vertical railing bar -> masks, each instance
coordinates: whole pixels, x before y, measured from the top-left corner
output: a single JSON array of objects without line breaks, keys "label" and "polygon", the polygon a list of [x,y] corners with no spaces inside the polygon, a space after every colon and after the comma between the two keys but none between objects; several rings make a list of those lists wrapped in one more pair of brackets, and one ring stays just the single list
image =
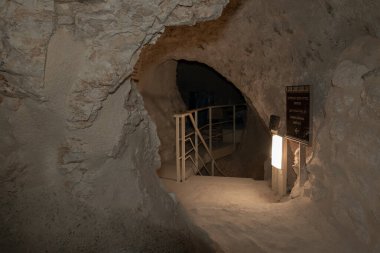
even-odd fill
[{"label": "vertical railing bar", "polygon": [[181,118],[181,153],[181,181],[184,182],[185,180],[185,170],[186,172],[185,163],[186,162],[185,155],[186,152],[185,147],[185,126],[186,120],[185,115],[182,115]]},{"label": "vertical railing bar", "polygon": [[[198,149],[198,136],[199,135],[195,134],[195,165],[198,171],[199,167],[198,158],[198,154],[199,156]],[[195,126],[197,130],[198,128],[198,111],[195,111]],[[196,133],[196,130],[195,131]]]},{"label": "vertical railing bar", "polygon": [[[217,164],[213,156],[213,155],[209,149],[206,142],[202,136],[199,130],[197,129],[196,131],[199,137],[199,139],[203,145],[205,147],[206,151],[210,157],[214,162],[215,165],[217,165]],[[189,118],[190,120],[194,127],[195,124],[195,121],[192,115],[190,113]],[[218,169],[218,166],[215,166],[218,170],[221,175],[225,176],[223,172]]]},{"label": "vertical railing bar", "polygon": [[180,124],[179,117],[177,116],[175,116],[176,126],[176,164],[177,178],[177,182],[180,182],[181,180],[181,175],[180,177],[181,172],[181,168],[180,153]]},{"label": "vertical railing bar", "polygon": [[[246,106],[246,104],[242,104],[240,105],[231,105],[215,106],[211,106],[190,111],[180,114],[175,114],[176,122],[176,160],[177,178],[177,182],[186,180],[186,161],[185,157],[186,153],[186,117],[189,116],[198,134],[199,135],[195,134],[194,142],[196,143],[195,157],[196,163],[199,168],[199,159],[202,159],[199,153],[199,141],[200,139],[207,151],[211,156],[212,176],[214,176],[214,172],[215,168],[223,175],[224,175],[219,169],[215,160],[212,153],[213,147],[213,113],[212,109],[215,108],[233,107],[233,145],[235,150],[236,148],[237,140],[236,136],[237,114],[237,110],[236,112],[238,106]],[[208,146],[201,134],[199,128],[199,122],[198,111],[208,110],[209,112],[209,141]]]},{"label": "vertical railing bar", "polygon": [[[212,137],[213,139],[212,134],[212,107],[210,107],[209,110],[209,149],[212,154],[212,140],[213,142]],[[214,176],[214,160],[211,161],[211,166],[212,176]]]},{"label": "vertical railing bar", "polygon": [[209,111],[209,148],[211,152],[212,142],[212,109],[210,106]]},{"label": "vertical railing bar", "polygon": [[235,151],[236,148],[236,107],[237,106],[233,105],[233,145]]}]

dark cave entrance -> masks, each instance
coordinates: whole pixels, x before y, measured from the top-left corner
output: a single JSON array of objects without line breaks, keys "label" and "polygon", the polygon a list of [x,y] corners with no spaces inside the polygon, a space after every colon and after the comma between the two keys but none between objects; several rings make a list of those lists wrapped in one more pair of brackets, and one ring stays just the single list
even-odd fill
[{"label": "dark cave entrance", "polygon": [[[185,113],[196,108],[218,107],[212,109],[212,134],[218,137],[212,140],[212,151],[222,153],[215,161],[226,176],[252,178],[256,180],[264,179],[264,165],[270,154],[270,136],[269,131],[254,107],[236,86],[226,78],[209,66],[199,62],[169,59],[158,63],[154,62],[143,66],[139,75],[138,87],[143,97],[145,106],[157,127],[157,132],[160,139],[160,146],[159,150],[161,162],[161,166],[157,171],[159,177],[168,179],[176,180],[177,171],[176,136],[176,120],[173,115]],[[198,127],[204,136],[205,142],[209,143],[208,135],[209,129],[206,125],[209,121],[209,111],[198,111]],[[231,134],[234,126],[230,121],[235,115],[235,136]],[[187,170],[186,178],[197,173],[192,170]],[[187,118],[185,126],[191,130],[191,123]],[[229,149],[234,142],[233,152]],[[205,175],[211,175],[210,170]],[[217,170],[214,175],[218,176]],[[235,110],[232,105],[236,105]]]},{"label": "dark cave entrance", "polygon": [[[244,96],[238,88],[219,73],[212,68],[202,63],[192,61],[180,60],[177,62],[176,77],[176,82],[178,90],[187,110],[193,110],[201,108],[208,108],[212,107],[212,117],[207,109],[198,112],[198,126],[203,135],[211,147],[217,163],[221,171],[215,171],[215,175],[221,175],[235,177],[247,177],[259,180],[264,179],[264,164],[267,157],[267,153],[269,138],[266,129],[257,113],[246,101]],[[187,121],[186,128],[191,128]],[[233,144],[233,150],[228,148]],[[213,126],[209,128],[210,121]],[[209,141],[211,136],[212,141]]]},{"label": "dark cave entrance", "polygon": [[191,110],[197,108],[220,105],[245,104],[245,99],[241,92],[229,81],[215,70],[205,64],[193,61],[179,60],[177,63],[177,78],[176,80],[179,91],[183,100],[186,105],[188,110]]}]

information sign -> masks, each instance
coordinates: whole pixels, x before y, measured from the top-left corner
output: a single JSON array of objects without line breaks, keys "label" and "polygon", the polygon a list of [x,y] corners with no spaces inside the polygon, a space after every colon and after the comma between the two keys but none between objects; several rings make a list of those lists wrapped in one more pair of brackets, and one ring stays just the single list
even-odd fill
[{"label": "information sign", "polygon": [[286,86],[286,125],[287,129],[286,133],[287,137],[303,143],[309,144],[311,136],[311,120],[310,111],[311,95],[310,97],[311,85],[304,85],[300,86]]}]

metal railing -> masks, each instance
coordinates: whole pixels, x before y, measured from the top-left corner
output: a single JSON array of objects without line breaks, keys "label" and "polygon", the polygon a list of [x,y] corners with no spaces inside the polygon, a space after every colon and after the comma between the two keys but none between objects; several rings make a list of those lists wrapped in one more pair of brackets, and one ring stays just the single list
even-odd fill
[{"label": "metal railing", "polygon": [[[218,166],[213,151],[213,144],[218,142],[218,140],[222,139],[227,135],[232,135],[232,140],[233,150],[236,150],[236,125],[237,113],[246,110],[246,104],[239,104],[235,105],[228,105],[212,106],[200,108],[174,115],[176,123],[176,164],[177,182],[186,181],[186,161],[191,160],[194,169],[192,173],[202,175],[201,171],[204,167],[209,175],[214,176],[216,170],[220,175],[224,176],[224,174]],[[200,151],[202,151],[208,159],[208,162],[204,156],[203,157]],[[211,169],[207,168],[207,163],[211,163]],[[215,131],[218,127],[221,132]],[[226,132],[223,130],[230,129],[232,130]]]}]

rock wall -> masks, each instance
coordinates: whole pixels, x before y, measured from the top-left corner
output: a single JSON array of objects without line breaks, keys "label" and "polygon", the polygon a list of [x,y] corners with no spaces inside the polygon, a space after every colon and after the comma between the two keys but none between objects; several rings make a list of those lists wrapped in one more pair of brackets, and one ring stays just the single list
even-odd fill
[{"label": "rock wall", "polygon": [[380,146],[380,39],[368,36],[357,38],[341,55],[334,73],[324,109],[325,113],[325,121],[318,134],[319,145],[315,149],[316,154],[309,168],[311,175],[310,180],[313,198],[322,199],[328,203],[329,209],[337,220],[338,225],[349,231],[352,231],[359,240],[372,248],[372,252],[380,251],[380,244],[378,240],[380,233],[380,196],[379,192],[380,182],[379,169],[380,159],[379,154]]},{"label": "rock wall", "polygon": [[177,88],[176,78],[177,62],[173,60],[168,61],[162,62],[149,61],[149,63],[141,64],[141,66],[138,70],[138,80],[136,85],[144,100],[145,107],[155,123],[157,127],[157,131],[160,141],[160,156],[162,164],[175,163],[175,122],[173,114],[185,111],[186,107]]},{"label": "rock wall", "polygon": [[123,252],[136,251],[210,251],[178,210],[176,205],[160,187],[154,171],[159,166],[158,141],[155,125],[148,116],[136,87],[130,83],[131,73],[144,45],[155,42],[167,26],[194,25],[168,28],[154,46],[147,46],[143,58],[159,63],[175,59],[195,60],[211,66],[240,89],[266,123],[272,113],[285,117],[284,86],[290,84],[313,84],[314,139],[308,166],[309,179],[303,193],[324,210],[331,224],[342,227],[348,243],[356,244],[365,251],[378,252],[380,224],[378,155],[379,149],[379,70],[380,2],[376,0],[272,1],[231,1],[221,18],[216,21],[194,23],[218,18],[227,0],[159,1],[98,0],[88,1],[50,0],[16,1],[0,1],[0,191],[0,248],[6,252],[45,251]]},{"label": "rock wall", "polygon": [[[313,143],[309,149],[307,172],[309,181],[304,186],[303,196],[309,198],[321,208],[334,226],[341,227],[347,240],[367,251],[375,252],[379,250],[378,238],[379,234],[378,177],[379,131],[378,54],[380,31],[380,2],[369,0],[354,1],[350,0],[308,1],[236,1],[230,3],[221,18],[192,26],[175,27],[168,29],[156,44],[145,48],[142,58],[163,60],[174,59],[182,59],[202,62],[215,69],[238,87],[250,103],[258,112],[264,122],[268,122],[270,114],[275,114],[285,118],[285,85],[311,84],[313,88]],[[284,133],[284,120],[280,132]]]},{"label": "rock wall", "polygon": [[161,188],[155,173],[160,161],[158,154],[159,143],[155,126],[145,111],[141,97],[129,79],[142,47],[146,44],[154,42],[167,26],[193,24],[218,17],[227,2],[223,0],[201,1],[138,1],[118,0],[68,1],[36,0],[32,1],[0,1],[0,50],[1,54],[0,71],[0,183],[0,248],[5,252],[148,252],[165,251],[178,252],[211,251],[209,242],[206,246],[207,237],[200,238],[200,232],[186,223],[186,219],[175,203]]}]

